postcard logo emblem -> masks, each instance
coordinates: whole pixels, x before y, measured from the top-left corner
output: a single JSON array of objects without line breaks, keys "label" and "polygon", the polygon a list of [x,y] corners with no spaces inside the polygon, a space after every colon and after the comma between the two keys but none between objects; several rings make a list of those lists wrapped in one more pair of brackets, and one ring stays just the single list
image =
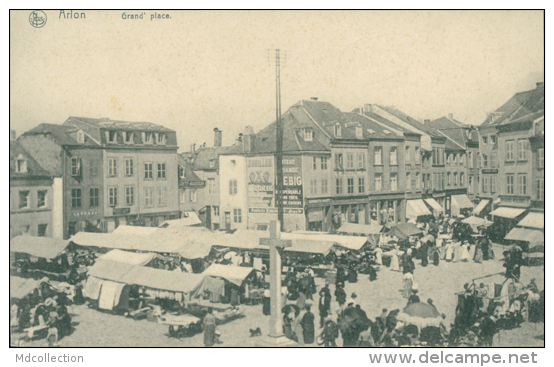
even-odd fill
[{"label": "postcard logo emblem", "polygon": [[32,26],[36,28],[41,28],[46,24],[47,18],[46,14],[42,11],[38,10],[34,10],[36,11],[32,11],[29,17],[29,21]]}]

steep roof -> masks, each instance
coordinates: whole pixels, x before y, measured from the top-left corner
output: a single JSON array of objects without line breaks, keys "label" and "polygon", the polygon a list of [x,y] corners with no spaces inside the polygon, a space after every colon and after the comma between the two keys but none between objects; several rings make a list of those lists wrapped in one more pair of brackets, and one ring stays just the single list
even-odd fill
[{"label": "steep roof", "polygon": [[345,114],[350,120],[354,122],[358,122],[362,125],[364,137],[369,138],[376,138],[387,139],[394,138],[403,137],[403,131],[391,128],[389,129],[387,125],[381,124],[373,120],[369,117],[358,113],[352,112],[346,112]]},{"label": "steep roof", "polygon": [[70,116],[68,120],[73,119],[95,126],[99,128],[112,129],[122,130],[145,131],[152,131],[156,132],[160,131],[164,132],[175,131],[161,125],[148,122],[134,122],[118,120],[112,120],[108,118],[90,118]]},{"label": "steep roof", "polygon": [[22,134],[22,136],[29,135],[47,135],[52,138],[53,141],[62,146],[65,145],[78,145],[77,140],[71,136],[72,133],[76,133],[79,129],[73,126],[42,123],[34,128]]},{"label": "steep roof", "polygon": [[394,130],[402,132],[403,134],[422,135],[397,124],[389,120],[384,117],[377,114],[373,112],[368,111],[364,111],[363,114],[370,119],[389,127]]},{"label": "steep roof", "polygon": [[[328,151],[329,149],[317,139],[318,132],[310,121],[305,111],[292,107],[282,115],[283,133],[283,152],[319,151]],[[254,153],[272,153],[276,151],[276,123],[274,121],[256,135],[256,141]],[[302,128],[312,128],[315,134],[311,141],[306,139],[298,130]]]},{"label": "steep roof", "polygon": [[441,135],[433,128],[425,125],[419,121],[411,117],[405,113],[392,106],[388,106],[376,105],[380,108],[395,116],[405,122],[419,130],[431,136],[439,137],[443,135]]},{"label": "steep roof", "polygon": [[[10,155],[9,170],[10,178],[43,177],[51,177],[50,173],[41,166],[24,148],[19,142],[15,141],[10,141]],[[27,168],[26,172],[16,172],[16,161],[21,158],[26,160],[26,164]]]},{"label": "steep roof", "polygon": [[435,129],[444,135],[458,144],[465,147],[468,140],[470,140],[466,129],[464,124],[458,121],[445,116],[435,120],[426,122],[425,125]]},{"label": "steep roof", "polygon": [[[505,103],[496,110],[490,115],[487,118],[480,126],[496,126],[502,124],[507,124],[526,116],[545,109],[544,100],[544,84],[538,85],[535,89],[518,93],[517,93]],[[500,115],[495,119],[493,119],[494,115]]]},{"label": "steep roof", "polygon": [[[186,152],[179,155],[186,159],[190,162],[192,166],[192,170],[214,170],[218,169],[219,163],[219,155],[237,153],[241,152],[241,146],[237,144],[231,146],[209,147],[201,147],[194,152]],[[209,162],[213,160],[214,162],[214,166],[211,166]]]}]

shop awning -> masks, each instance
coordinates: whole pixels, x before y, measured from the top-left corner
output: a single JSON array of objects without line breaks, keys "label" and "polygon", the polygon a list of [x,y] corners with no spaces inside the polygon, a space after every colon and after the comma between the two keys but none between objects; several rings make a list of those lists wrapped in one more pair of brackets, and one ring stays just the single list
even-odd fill
[{"label": "shop awning", "polygon": [[534,229],[522,228],[516,227],[511,230],[505,237],[506,240],[512,240],[528,242],[534,244],[539,244],[544,243],[544,232]]},{"label": "shop awning", "polygon": [[139,253],[117,250],[117,249],[109,252],[99,257],[98,260],[105,261],[111,261],[133,265],[145,265],[152,261],[157,255],[153,253]]},{"label": "shop awning", "polygon": [[10,291],[9,289],[10,298],[21,299],[25,297],[35,289],[39,287],[43,283],[48,282],[48,278],[45,277],[40,280],[36,280],[31,278],[23,278],[15,276],[10,276]]},{"label": "shop awning", "polygon": [[544,213],[534,212],[530,212],[525,216],[523,220],[521,220],[518,224],[518,226],[523,227],[528,227],[535,228],[544,229],[544,224],[545,222],[544,217]]},{"label": "shop awning", "polygon": [[484,199],[483,198],[475,208],[474,207],[473,214],[478,215],[483,211],[485,207],[489,204],[490,200]]},{"label": "shop awning", "polygon": [[432,198],[428,198],[423,200],[436,212],[441,213],[439,212],[444,212],[444,208],[435,200]]},{"label": "shop awning", "polygon": [[345,223],[336,231],[339,233],[359,234],[364,235],[377,235],[381,233],[383,226],[379,225],[371,225],[352,223]]},{"label": "shop awning", "polygon": [[22,235],[15,237],[10,240],[10,252],[19,253],[24,253],[32,256],[49,259],[53,259],[57,257],[65,250],[69,243],[69,241],[45,237],[39,237]]},{"label": "shop awning", "polygon": [[407,218],[412,218],[416,219],[418,217],[428,215],[432,215],[432,214],[429,210],[425,204],[422,199],[418,199],[414,200],[408,200],[407,202],[406,215]]},{"label": "shop awning", "polygon": [[240,286],[247,276],[251,274],[255,269],[252,267],[248,267],[230,266],[217,264],[213,264],[204,271],[201,275],[205,276],[209,276],[220,277]]},{"label": "shop awning", "polygon": [[460,209],[473,208],[474,206],[470,199],[465,195],[454,195],[451,197],[452,203],[452,205],[457,205]]},{"label": "shop awning", "polygon": [[513,219],[524,213],[526,209],[518,208],[504,207],[500,207],[491,212],[490,215]]}]

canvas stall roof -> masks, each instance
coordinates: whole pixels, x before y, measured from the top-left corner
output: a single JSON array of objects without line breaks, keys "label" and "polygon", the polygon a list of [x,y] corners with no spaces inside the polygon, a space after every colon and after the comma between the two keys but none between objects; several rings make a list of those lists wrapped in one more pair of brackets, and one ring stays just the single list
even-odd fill
[{"label": "canvas stall roof", "polygon": [[69,243],[69,240],[53,239],[55,238],[28,236],[23,235],[15,237],[10,240],[10,251],[16,253],[24,253],[33,256],[49,259],[53,259],[60,255],[65,250]]},{"label": "canvas stall roof", "polygon": [[124,282],[124,278],[126,274],[130,272],[135,265],[106,260],[95,261],[97,262],[93,266],[89,268],[88,272],[88,276],[92,276],[97,278],[119,282]]},{"label": "canvas stall roof", "polygon": [[163,222],[159,227],[162,228],[185,227],[188,226],[192,226],[202,224],[202,223],[195,211],[184,212],[185,217],[177,219],[169,220]]},{"label": "canvas stall roof", "polygon": [[224,246],[232,248],[248,250],[267,250],[268,248],[260,245],[260,238],[270,238],[270,231],[249,230],[243,229],[238,229],[232,234],[227,234],[222,237],[221,240],[220,246]]},{"label": "canvas stall roof", "polygon": [[430,205],[433,210],[437,212],[444,212],[444,208],[435,200],[432,198],[423,199],[428,205]]},{"label": "canvas stall roof", "polygon": [[220,277],[225,279],[239,286],[241,285],[248,275],[254,271],[254,267],[249,267],[229,266],[218,264],[213,264],[205,270],[202,274],[204,276],[211,276]]},{"label": "canvas stall roof", "polygon": [[539,244],[544,243],[545,233],[539,230],[525,228],[521,228],[515,227],[506,235],[505,239],[508,240],[525,241],[534,244]]},{"label": "canvas stall roof", "polygon": [[477,226],[489,226],[493,224],[494,223],[485,219],[473,216],[461,220],[463,221],[460,222],[464,223]]},{"label": "canvas stall roof", "polygon": [[111,261],[133,265],[145,265],[152,261],[156,256],[154,253],[139,253],[124,251],[119,250],[115,249],[99,257],[98,260],[103,261]]},{"label": "canvas stall roof", "polygon": [[467,196],[468,195],[461,194],[463,195],[454,195],[451,197],[452,201],[452,203],[463,209],[468,208],[473,208],[474,206],[473,204]]},{"label": "canvas stall roof", "polygon": [[359,234],[368,235],[373,235],[380,234],[384,226],[378,225],[371,225],[351,223],[344,223],[336,232],[347,233]]},{"label": "canvas stall roof", "polygon": [[158,228],[154,227],[130,226],[126,225],[125,225],[120,225],[111,233],[117,234],[121,234],[142,235],[150,235],[156,232]]},{"label": "canvas stall roof", "polygon": [[529,212],[518,224],[518,226],[525,227],[529,227],[533,228],[544,229],[544,225],[545,221],[544,217],[544,213],[534,212]]},{"label": "canvas stall roof", "polygon": [[134,266],[122,279],[124,283],[137,285],[162,290],[188,293],[194,289],[202,280],[204,276],[200,274],[185,273],[158,269],[141,266]]},{"label": "canvas stall roof", "polygon": [[338,245],[347,248],[351,250],[360,250],[369,240],[365,237],[355,236],[339,235],[335,235],[324,233],[313,232],[313,234],[308,233],[304,232],[296,232],[288,233],[284,232],[280,234],[282,239],[299,240],[299,239],[308,240],[322,241],[333,242]]},{"label": "canvas stall roof", "polygon": [[292,241],[292,247],[285,248],[285,252],[296,252],[303,253],[316,254],[327,255],[331,250],[335,244],[335,242],[329,241],[304,240],[303,240],[296,240]]},{"label": "canvas stall roof", "polygon": [[414,218],[414,219],[420,216],[431,215],[433,214],[429,211],[429,210],[425,204],[422,199],[418,199],[414,200],[408,200],[407,202],[406,217],[409,218]]},{"label": "canvas stall roof", "polygon": [[490,215],[496,216],[513,219],[522,214],[525,210],[526,209],[520,208],[500,207],[490,213]]},{"label": "canvas stall roof", "polygon": [[473,214],[477,215],[481,213],[486,206],[487,206],[490,201],[491,200],[484,199],[483,198],[475,208],[474,207]]},{"label": "canvas stall roof", "polygon": [[33,291],[35,289],[39,287],[43,282],[48,282],[48,278],[45,277],[40,280],[36,280],[31,278],[23,278],[15,276],[10,276],[10,298],[14,298],[19,299],[23,298]]},{"label": "canvas stall roof", "polygon": [[422,234],[423,232],[413,224],[411,223],[399,223],[391,228],[391,229],[392,230],[387,233],[388,236],[395,236],[401,239],[407,238],[407,237],[415,235]]}]

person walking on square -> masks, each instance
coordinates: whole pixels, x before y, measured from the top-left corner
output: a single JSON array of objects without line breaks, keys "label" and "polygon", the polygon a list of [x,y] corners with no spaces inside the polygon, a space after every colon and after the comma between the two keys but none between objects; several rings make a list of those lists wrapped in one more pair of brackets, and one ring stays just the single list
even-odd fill
[{"label": "person walking on square", "polygon": [[320,324],[320,328],[323,328],[325,319],[326,319],[330,312],[331,304],[331,295],[330,291],[328,287],[328,283],[326,283],[325,287],[320,290],[319,295],[320,296],[319,301],[319,308]]},{"label": "person walking on square", "polygon": [[408,272],[404,274],[404,285],[403,296],[404,298],[408,298],[412,295],[413,275],[411,272]]},{"label": "person walking on square", "polygon": [[342,308],[346,301],[346,293],[343,287],[344,287],[343,283],[339,283],[336,288],[335,293],[336,300],[341,308]]},{"label": "person walking on square", "polygon": [[299,345],[300,346],[304,346],[304,333],[302,323],[302,321],[306,312],[305,308],[302,308],[301,310],[295,319],[294,319],[292,327],[293,328],[293,332],[296,336],[296,339]]},{"label": "person walking on square", "polygon": [[208,307],[208,314],[204,318],[203,322],[204,332],[204,344],[206,347],[210,347],[214,345],[216,341],[216,320],[213,314],[213,309]]},{"label": "person walking on square", "polygon": [[315,319],[314,315],[311,311],[311,305],[306,303],[305,308],[305,313],[301,321],[303,333],[303,339],[305,344],[313,344],[315,339],[315,330],[314,319]]},{"label": "person walking on square", "polygon": [[325,323],[324,329],[322,335],[325,347],[337,347],[336,340],[337,337],[338,339],[339,333],[338,327],[337,325],[333,320],[329,319]]}]

